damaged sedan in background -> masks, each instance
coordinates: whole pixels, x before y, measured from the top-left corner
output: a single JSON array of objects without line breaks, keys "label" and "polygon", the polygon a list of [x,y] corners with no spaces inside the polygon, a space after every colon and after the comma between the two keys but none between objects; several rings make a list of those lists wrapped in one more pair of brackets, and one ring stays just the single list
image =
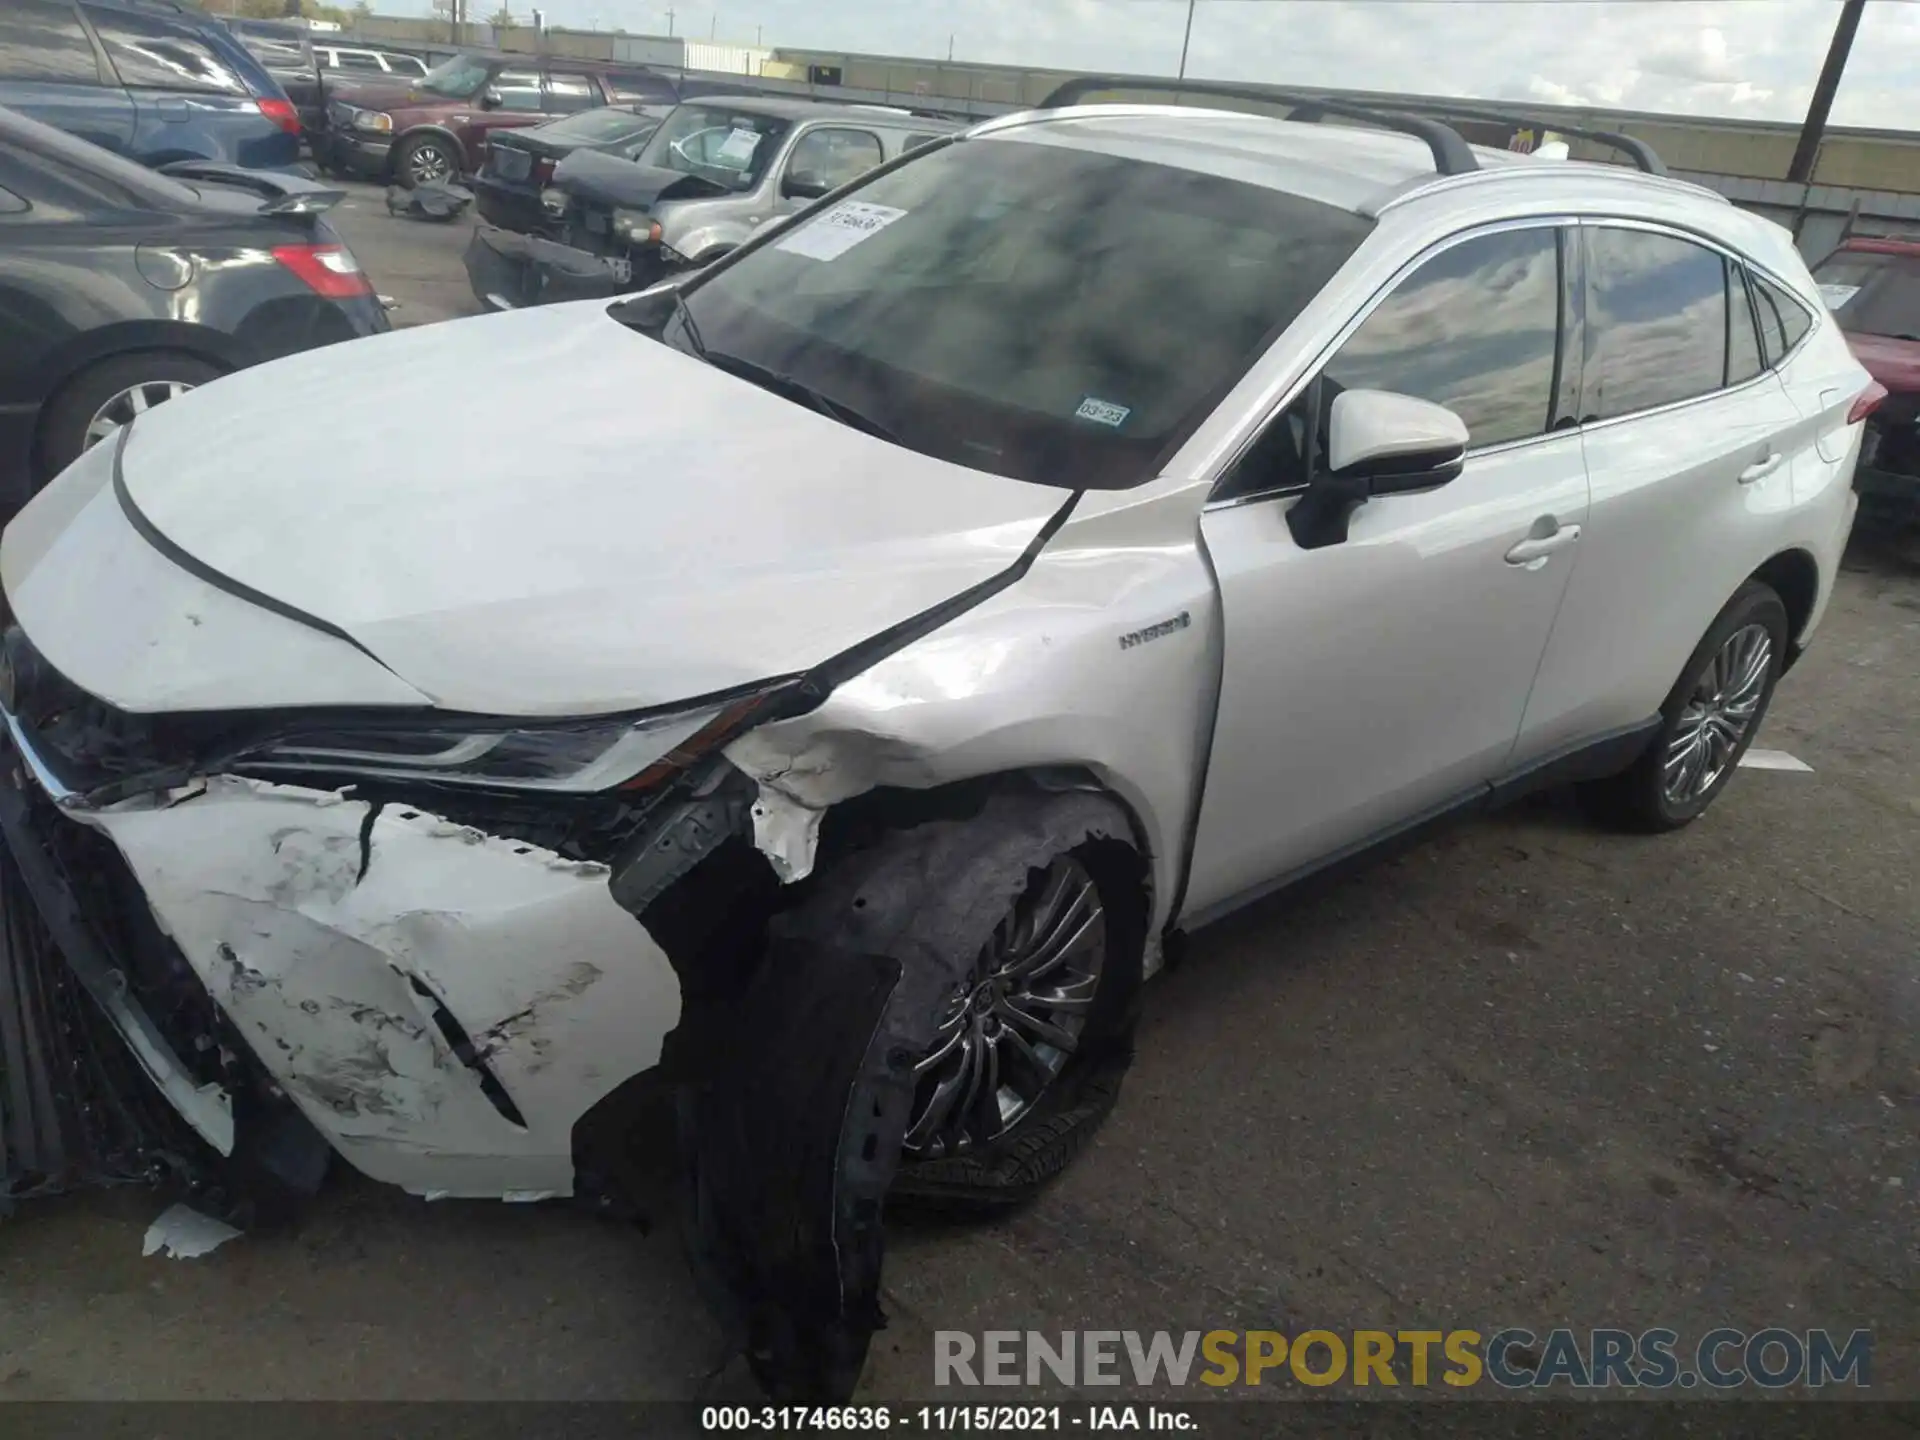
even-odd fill
[{"label": "damaged sedan in background", "polygon": [[671,110],[642,150],[629,158],[600,146],[573,148],[556,162],[539,195],[540,213],[535,223],[516,223],[513,215],[489,208],[487,190],[480,184],[483,218],[466,251],[465,262],[475,297],[492,310],[615,295],[645,288],[662,278],[706,266],[740,245],[762,225],[797,211],[860,175],[957,128],[953,121],[889,108],[755,97],[692,100]]},{"label": "damaged sedan in background", "polygon": [[[317,1190],[332,1156],[421,1197],[582,1198],[617,1212],[648,1095],[678,1119],[687,1249],[729,1333],[774,1396],[847,1397],[878,1325],[883,1201],[902,1195],[987,1208],[1025,1199],[1088,1147],[1127,1071],[1143,984],[1184,932],[1417,822],[1568,781],[1609,821],[1653,832],[1689,824],[1725,790],[1782,674],[1818,626],[1852,519],[1862,373],[1781,229],[1693,188],[1599,165],[1546,180],[1430,121],[1383,120],[1419,138],[1200,111],[1075,105],[1062,103],[905,150],[906,120],[837,114],[824,128],[899,132],[901,150],[848,191],[677,285],[389,334],[238,374],[142,416],[68,466],[4,531],[0,573],[12,617],[1,668],[0,1194],[16,1200],[101,1183],[166,1179],[232,1219],[272,1218]],[[1763,285],[1796,317],[1792,341],[1697,325],[1707,383],[1681,414],[1631,361],[1645,309],[1608,310],[1610,276],[1673,271],[1711,307]],[[397,440],[389,420],[437,400],[448,371],[542,419]],[[798,110],[751,129],[730,107],[708,153],[793,176]],[[1564,266],[1596,274],[1588,376],[1558,317]],[[316,403],[337,418],[320,442],[288,444]]]}]

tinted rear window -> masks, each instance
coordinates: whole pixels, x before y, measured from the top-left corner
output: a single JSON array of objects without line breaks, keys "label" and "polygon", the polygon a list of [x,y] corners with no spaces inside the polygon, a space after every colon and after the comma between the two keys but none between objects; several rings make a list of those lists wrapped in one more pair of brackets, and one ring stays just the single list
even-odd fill
[{"label": "tinted rear window", "polygon": [[538,128],[542,137],[584,144],[613,144],[650,133],[660,123],[657,119],[620,109],[600,108],[565,117]]},{"label": "tinted rear window", "polygon": [[1360,216],[1284,192],[1192,171],[1014,138],[926,151],[693,288],[687,302],[708,350],[792,378],[889,430],[906,447],[984,471],[1066,487],[1123,488],[1146,480],[1349,257],[1372,226]]},{"label": "tinted rear window", "polygon": [[9,0],[0,6],[0,79],[29,81],[97,84],[100,79],[95,55],[71,5],[50,0]]},{"label": "tinted rear window", "polygon": [[1815,269],[1814,277],[1827,304],[1841,328],[1850,332],[1920,340],[1920,255],[1845,250],[1830,256]]},{"label": "tinted rear window", "polygon": [[202,34],[190,26],[154,16],[88,7],[88,14],[107,51],[110,60],[125,86],[249,95],[253,92],[231,59]]}]

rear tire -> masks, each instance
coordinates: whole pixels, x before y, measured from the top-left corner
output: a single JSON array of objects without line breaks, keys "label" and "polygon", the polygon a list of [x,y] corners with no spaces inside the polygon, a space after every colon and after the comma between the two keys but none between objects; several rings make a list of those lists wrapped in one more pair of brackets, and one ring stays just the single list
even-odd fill
[{"label": "rear tire", "polygon": [[124,424],[144,410],[219,377],[223,371],[199,357],[179,351],[155,350],[114,356],[87,367],[69,380],[48,407],[42,420],[39,442],[43,484],[69,466],[91,443],[109,438],[112,432],[105,428],[112,419]]},{"label": "rear tire", "polygon": [[1622,774],[1581,784],[1578,795],[1591,816],[1613,827],[1641,833],[1659,833],[1678,829],[1699,817],[1723,791],[1764,720],[1784,659],[1789,636],[1787,612],[1777,592],[1759,581],[1747,581],[1724,608],[1693,653],[1662,708],[1660,727],[1637,762]]}]

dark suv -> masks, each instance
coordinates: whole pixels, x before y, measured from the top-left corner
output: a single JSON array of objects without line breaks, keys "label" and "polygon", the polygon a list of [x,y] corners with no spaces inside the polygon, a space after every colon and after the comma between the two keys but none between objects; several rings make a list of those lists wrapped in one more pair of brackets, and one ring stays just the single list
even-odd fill
[{"label": "dark suv", "polygon": [[0,104],[144,164],[155,165],[186,159],[213,160],[262,170],[293,167],[299,155],[301,121],[283,88],[225,27],[196,10],[159,0],[0,0]]},{"label": "dark suv", "polygon": [[393,179],[406,186],[458,177],[478,170],[491,131],[537,125],[554,118],[612,104],[673,105],[679,97],[668,78],[640,67],[504,53],[463,53],[436,66],[422,78],[409,82],[390,79],[329,82],[325,130],[313,138],[315,156],[324,168],[375,180]]},{"label": "dark suv", "polygon": [[1814,278],[1858,360],[1888,393],[1867,422],[1855,481],[1861,495],[1863,521],[1896,526],[1920,526],[1920,237],[1849,238],[1814,269]]}]

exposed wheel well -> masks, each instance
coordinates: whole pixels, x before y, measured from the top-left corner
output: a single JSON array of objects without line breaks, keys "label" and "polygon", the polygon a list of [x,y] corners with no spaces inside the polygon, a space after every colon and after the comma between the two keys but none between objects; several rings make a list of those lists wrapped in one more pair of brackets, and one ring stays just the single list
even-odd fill
[{"label": "exposed wheel well", "polygon": [[1805,550],[1789,550],[1774,556],[1756,570],[1750,578],[1767,585],[1779,595],[1787,611],[1790,648],[1797,641],[1812,615],[1818,593],[1819,575],[1817,563]]}]

